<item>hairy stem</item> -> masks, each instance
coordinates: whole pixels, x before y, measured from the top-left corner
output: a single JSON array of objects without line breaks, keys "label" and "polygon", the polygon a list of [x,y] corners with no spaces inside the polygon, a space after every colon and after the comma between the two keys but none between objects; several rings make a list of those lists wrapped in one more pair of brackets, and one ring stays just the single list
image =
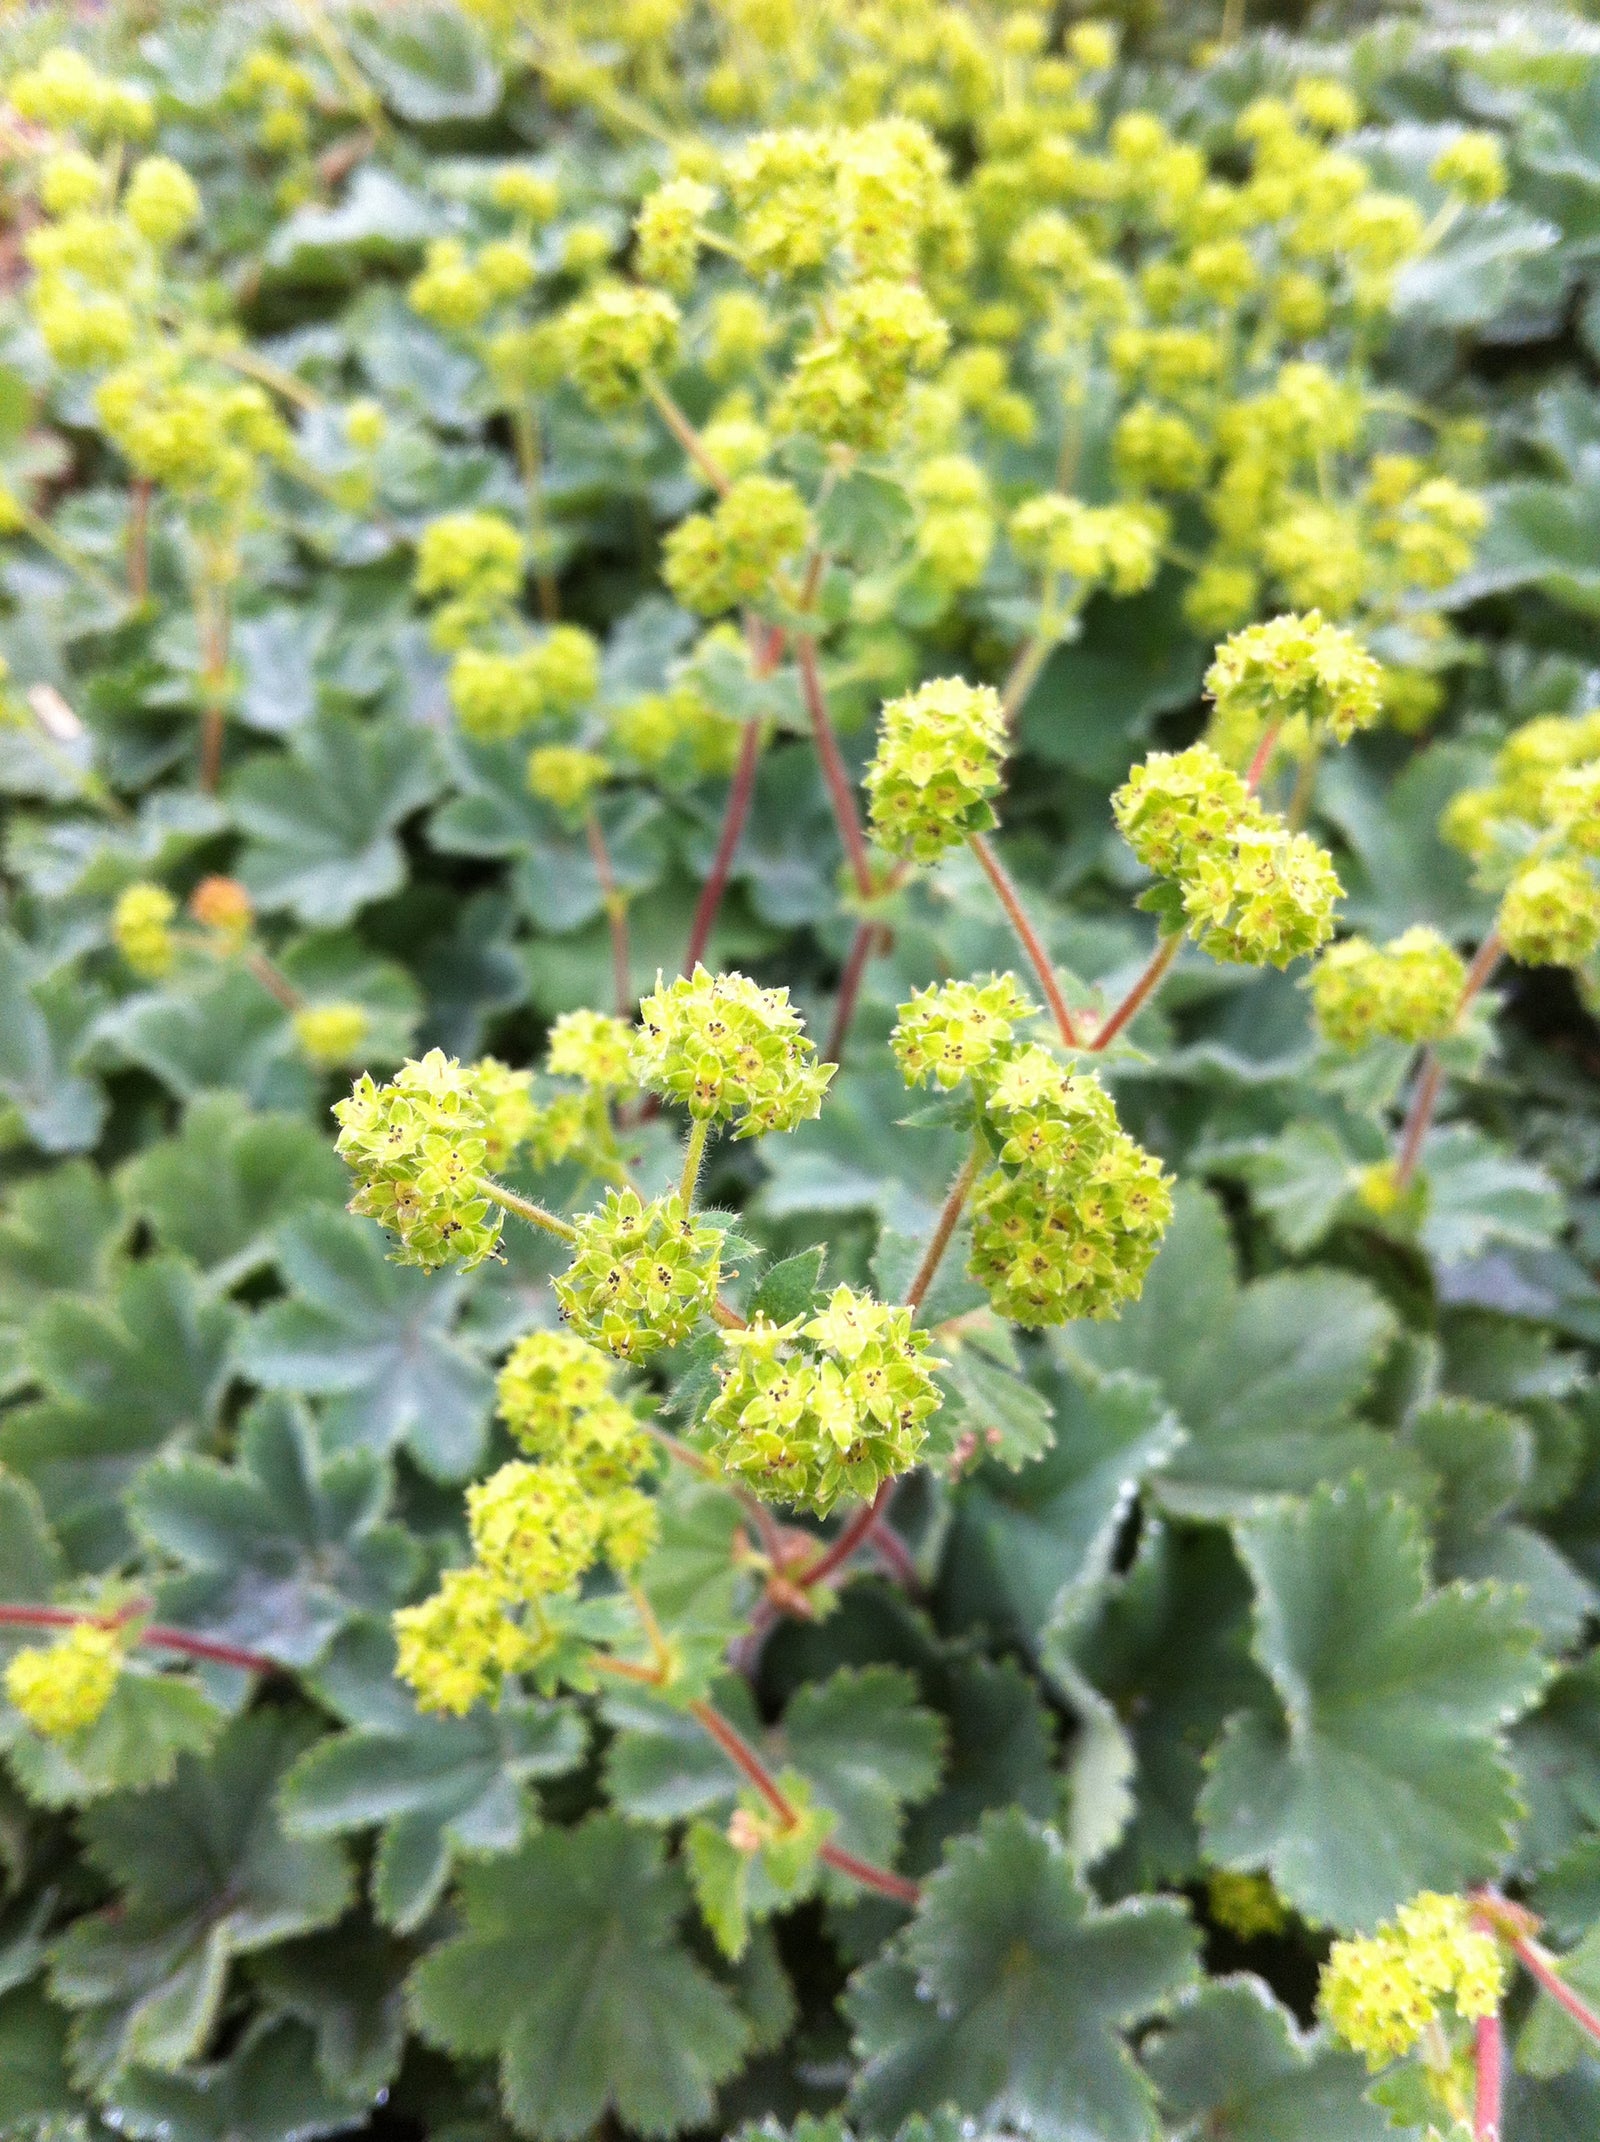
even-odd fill
[{"label": "hairy stem", "polygon": [[659,380],[649,376],[644,383],[647,396],[673,436],[713,489],[724,496],[731,487],[729,477],[707,450],[698,431]]},{"label": "hairy stem", "polygon": [[957,1226],[979,1164],[979,1153],[975,1144],[953,1182],[942,1207],[923,1257],[907,1289],[903,1305],[916,1315],[934,1279]]},{"label": "hairy stem", "polygon": [[725,1329],[742,1330],[749,1328],[747,1320],[729,1305],[719,1299],[712,1303],[711,1313],[715,1322]]},{"label": "hairy stem", "polygon": [[1182,945],[1182,933],[1158,940],[1157,947],[1138,978],[1121,1001],[1101,1025],[1088,1047],[1095,1052],[1103,1050],[1155,994]]},{"label": "hairy stem", "polygon": [[225,735],[227,674],[229,655],[229,608],[225,584],[209,576],[202,579],[196,590],[197,623],[200,636],[202,712],[199,779],[202,791],[213,795],[219,787]]},{"label": "hairy stem", "polygon": [[1001,690],[1002,711],[1008,728],[1013,727],[1034,685],[1057,643],[1056,631],[1040,628],[1023,644]]},{"label": "hairy stem", "polygon": [[295,374],[263,357],[255,351],[219,336],[210,347],[209,353],[217,362],[265,387],[304,411],[313,412],[325,406],[324,396]]},{"label": "hairy stem", "polygon": [[129,599],[136,605],[142,605],[149,597],[149,531],[154,484],[147,478],[135,478],[131,487],[126,540],[126,562]]},{"label": "hairy stem", "polygon": [[1475,2092],[1472,2133],[1475,2142],[1499,2142],[1501,2130],[1504,2056],[1503,2028],[1497,2011],[1476,2020],[1474,2035]]},{"label": "hairy stem", "polygon": [[682,971],[691,975],[704,956],[722,902],[731,868],[749,815],[763,742],[760,723],[751,721],[745,725],[713,861],[696,905]]},{"label": "hairy stem", "polygon": [[1557,1959],[1530,1935],[1514,1935],[1510,1944],[1519,1960],[1539,1985],[1591,2039],[1600,2042],[1600,2016],[1561,1977]]},{"label": "hairy stem", "polygon": [[522,403],[512,412],[512,430],[524,492],[527,533],[533,559],[535,587],[542,621],[553,624],[559,613],[558,590],[548,564],[548,541],[543,502],[542,450],[536,413],[530,404]]},{"label": "hairy stem", "polygon": [[244,954],[244,965],[251,975],[281,1007],[294,1013],[304,1008],[305,998],[268,956],[258,948],[251,948]]},{"label": "hairy stem", "polygon": [[618,1018],[631,1021],[637,1004],[632,988],[627,896],[618,885],[601,825],[594,812],[590,810],[585,819],[586,839],[600,889],[610,931],[615,1004]]},{"label": "hairy stem", "polygon": [[[792,1827],[799,1823],[799,1814],[754,1747],[708,1703],[695,1699],[686,1708],[732,1764],[761,1797],[783,1826]],[[921,1898],[918,1884],[835,1846],[824,1842],[819,1853],[822,1862],[866,1887],[913,1908]]]},{"label": "hairy stem", "polygon": [[1039,982],[1064,1044],[1075,1049],[1082,1045],[1046,949],[1024,909],[1015,887],[986,834],[973,834],[968,842],[994,889]]},{"label": "hairy stem", "polygon": [[703,1158],[711,1126],[708,1118],[692,1121],[687,1138],[679,1188],[679,1195],[686,1212],[692,1208]]},{"label": "hairy stem", "polygon": [[485,1195],[508,1211],[536,1226],[569,1242],[577,1240],[577,1229],[535,1202],[505,1188],[487,1177],[479,1177],[477,1186]]},{"label": "hairy stem", "polygon": [[836,823],[859,895],[870,898],[875,886],[854,789],[842,758],[827,705],[815,640],[808,635],[795,635],[795,651],[805,704],[811,721],[820,764]]},{"label": "hairy stem", "polygon": [[1274,722],[1268,726],[1259,743],[1247,769],[1245,783],[1247,790],[1254,794],[1265,774],[1281,729],[1282,723]]},{"label": "hairy stem", "polygon": [[[200,1637],[166,1625],[147,1623],[138,1630],[135,1642],[153,1649],[165,1650],[201,1661],[222,1664],[266,1675],[278,1671],[278,1662],[271,1657],[229,1644]],[[19,1604],[0,1604],[0,1626],[64,1629],[85,1623],[100,1628],[122,1627],[148,1609],[149,1602],[140,1601],[109,1615],[86,1610]]]}]

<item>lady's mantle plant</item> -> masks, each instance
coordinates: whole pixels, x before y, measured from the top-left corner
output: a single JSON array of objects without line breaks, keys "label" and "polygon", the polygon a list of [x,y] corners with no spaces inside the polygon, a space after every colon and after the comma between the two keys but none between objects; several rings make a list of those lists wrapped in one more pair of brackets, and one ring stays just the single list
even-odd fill
[{"label": "lady's mantle plant", "polygon": [[1579,363],[1530,341],[1541,311],[1584,322],[1580,44],[1526,24],[1484,56],[1433,24],[1317,47],[1191,18],[1137,33],[1015,6],[491,5],[142,12],[10,26],[1,148],[12,244],[0,325],[0,785],[8,799],[0,984],[7,1187],[0,1219],[0,2132],[287,2138],[380,2131],[929,2137],[1560,2136],[1600,2129],[1594,1868],[1595,1112],[1589,1075],[1600,934],[1600,713],[1555,604],[1588,598],[1548,529],[1581,526],[1582,394],[1449,365],[1513,288],[1522,362]]}]

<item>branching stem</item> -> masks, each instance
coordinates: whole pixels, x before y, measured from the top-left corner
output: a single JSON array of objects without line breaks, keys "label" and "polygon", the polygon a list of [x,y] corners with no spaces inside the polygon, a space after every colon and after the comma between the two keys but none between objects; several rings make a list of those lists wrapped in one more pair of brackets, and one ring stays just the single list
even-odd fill
[{"label": "branching stem", "polygon": [[1475,2091],[1472,2134],[1475,2142],[1500,2142],[1502,2106],[1504,2054],[1503,2030],[1498,2010],[1476,2020],[1474,2034]]},{"label": "branching stem", "polygon": [[975,1144],[953,1182],[942,1207],[923,1257],[907,1289],[903,1305],[915,1314],[920,1308],[937,1272],[957,1226],[979,1164],[979,1152]]},{"label": "branching stem", "polygon": [[691,1124],[686,1143],[679,1188],[679,1195],[686,1212],[692,1208],[704,1154],[711,1126],[709,1119],[695,1119]]},{"label": "branching stem", "polygon": [[1154,952],[1139,976],[1120,1002],[1102,1024],[1088,1046],[1091,1051],[1098,1052],[1106,1048],[1156,992],[1180,949],[1183,941],[1181,932],[1159,940]]},{"label": "branching stem", "polygon": [[601,825],[595,813],[590,810],[585,819],[586,839],[600,889],[610,931],[616,1012],[619,1018],[632,1021],[637,1001],[632,990],[627,897],[618,884]]},{"label": "branching stem", "polygon": [[670,432],[713,489],[723,496],[731,489],[730,479],[706,448],[698,431],[661,382],[649,376],[644,383],[648,397]]},{"label": "branching stem", "polygon": [[683,973],[691,975],[704,956],[722,901],[731,869],[749,814],[763,742],[760,723],[746,723],[732,778],[711,870],[700,892],[683,961]]},{"label": "branching stem", "polygon": [[[1443,1068],[1435,1048],[1425,1050],[1416,1086],[1402,1129],[1396,1156],[1394,1181],[1400,1191],[1408,1189],[1415,1175],[1436,1108],[1443,1081]],[[1490,979],[1505,951],[1498,934],[1492,931],[1482,942],[1466,975],[1455,1013],[1456,1024]]]},{"label": "branching stem", "polygon": [[488,1177],[480,1177],[477,1185],[485,1195],[508,1211],[536,1226],[569,1242],[577,1240],[577,1229],[535,1202],[498,1184]]}]

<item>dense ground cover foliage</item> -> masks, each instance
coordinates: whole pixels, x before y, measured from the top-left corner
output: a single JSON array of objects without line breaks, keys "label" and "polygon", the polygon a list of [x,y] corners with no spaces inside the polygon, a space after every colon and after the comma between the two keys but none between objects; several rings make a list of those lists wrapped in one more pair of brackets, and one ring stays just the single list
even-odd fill
[{"label": "dense ground cover foliage", "polygon": [[1600,400],[1600,37],[1577,15],[1412,14],[1284,28],[975,5],[585,0],[334,10],[174,3],[6,29],[0,344],[0,788],[7,798],[0,950],[0,2132],[296,2142],[319,2135],[937,2137],[1028,2132],[1052,2142],[1361,2142],[1390,2133],[1551,2141],[1600,2133],[1600,1597],[1600,1110]]}]

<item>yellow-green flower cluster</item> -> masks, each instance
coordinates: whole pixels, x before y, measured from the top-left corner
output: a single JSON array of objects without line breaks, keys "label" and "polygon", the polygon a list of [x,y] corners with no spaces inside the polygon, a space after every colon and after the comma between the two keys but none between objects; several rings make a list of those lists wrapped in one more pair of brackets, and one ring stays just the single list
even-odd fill
[{"label": "yellow-green flower cluster", "polygon": [[1441,1039],[1454,1025],[1466,976],[1464,962],[1435,929],[1416,925],[1380,948],[1359,935],[1328,948],[1307,979],[1317,1026],[1324,1039],[1337,1048],[1356,1051],[1380,1036],[1413,1046]]},{"label": "yellow-green flower cluster", "polygon": [[94,1724],[103,1713],[116,1687],[123,1656],[123,1638],[118,1630],[88,1621],[77,1622],[50,1645],[23,1648],[7,1664],[4,1679],[6,1697],[36,1732],[50,1739],[66,1739]]},{"label": "yellow-green flower cluster", "polygon": [[528,791],[564,814],[582,813],[595,793],[609,777],[611,768],[605,756],[575,745],[552,744],[535,747],[529,754],[526,773]]},{"label": "yellow-green flower cluster", "polygon": [[1331,2028],[1375,2070],[1408,2053],[1446,2008],[1468,2021],[1494,2013],[1503,1995],[1505,1973],[1495,1939],[1473,1927],[1467,1903],[1454,1896],[1423,1893],[1399,1910],[1396,1919],[1371,1936],[1335,1941],[1322,1975],[1318,2005]]},{"label": "yellow-green flower cluster", "polygon": [[358,1183],[349,1210],[375,1219],[396,1237],[395,1260],[431,1269],[451,1261],[470,1269],[498,1250],[503,1213],[486,1188],[486,1178],[530,1135],[535,1113],[530,1074],[513,1072],[489,1057],[468,1069],[436,1048],[418,1061],[405,1063],[393,1081],[379,1087],[367,1073],[333,1110],[341,1127],[336,1147]]},{"label": "yellow-green flower cluster", "polygon": [[809,515],[799,492],[786,480],[751,474],[735,482],[710,514],[688,515],[669,535],[664,548],[663,575],[670,590],[690,609],[713,616],[737,606],[760,604],[770,593],[774,573],[802,552],[809,536]]},{"label": "yellow-green flower cluster", "polygon": [[526,540],[511,522],[498,513],[464,510],[439,516],[424,529],[418,544],[413,586],[422,599],[448,597],[446,633],[442,639],[436,621],[435,638],[440,645],[460,645],[467,631],[513,605],[521,590],[526,564]]},{"label": "yellow-green flower cluster", "polygon": [[717,201],[715,191],[693,177],[679,176],[664,183],[645,199],[636,220],[636,267],[644,281],[661,284],[682,295],[693,281],[704,220]]},{"label": "yellow-green flower cluster", "polygon": [[586,1086],[604,1093],[621,1093],[637,1083],[631,1061],[635,1031],[625,1020],[588,1009],[581,1009],[559,1015],[551,1028],[545,1066],[552,1075],[576,1078]]},{"label": "yellow-green flower cluster", "polygon": [[1482,130],[1464,130],[1440,152],[1430,168],[1430,178],[1472,206],[1483,206],[1502,197],[1509,182],[1504,153],[1499,136]]},{"label": "yellow-green flower cluster", "polygon": [[[592,700],[599,684],[599,648],[592,635],[577,626],[555,625],[538,639],[510,653],[498,648],[461,647],[453,658],[448,681],[451,702],[463,730],[476,740],[487,742],[511,738],[534,724],[571,717]],[[465,597],[475,608],[483,598],[474,592]]]},{"label": "yellow-green flower cluster", "polygon": [[1019,1323],[1040,1326],[1113,1315],[1125,1301],[1137,1297],[1171,1215],[1171,1190],[1158,1162],[1120,1127],[1112,1100],[1092,1074],[1070,1074],[1046,1049],[1034,1044],[1013,1057],[980,1091],[986,1124],[1001,1163],[978,1180],[973,1201],[972,1275],[984,1287],[997,1311]]},{"label": "yellow-green flower cluster", "polygon": [[553,1284],[562,1312],[575,1332],[624,1359],[642,1360],[662,1347],[682,1344],[714,1309],[721,1272],[722,1235],[718,1228],[696,1220],[677,1194],[645,1202],[632,1188],[609,1192],[601,1209],[578,1217],[571,1265]]},{"label": "yellow-green flower cluster", "polygon": [[339,1068],[358,1060],[371,1035],[371,1018],[364,1006],[351,1002],[334,1002],[306,1006],[295,1012],[291,1021],[296,1040],[307,1060],[319,1071]]},{"label": "yellow-green flower cluster", "polygon": [[1382,706],[1382,669],[1352,633],[1324,621],[1315,610],[1304,616],[1286,615],[1233,634],[1219,647],[1204,683],[1214,702],[1214,732],[1225,757],[1235,756],[1221,739],[1250,748],[1266,728],[1298,721],[1342,741],[1378,720]]},{"label": "yellow-green flower cluster", "polygon": [[1600,947],[1600,883],[1594,871],[1600,860],[1600,710],[1573,717],[1542,716],[1522,726],[1500,747],[1489,783],[1457,794],[1439,821],[1443,836],[1474,859],[1481,883],[1505,887],[1495,927],[1511,957],[1528,964],[1580,966]]},{"label": "yellow-green flower cluster", "polygon": [[825,1512],[842,1496],[871,1498],[883,1482],[913,1466],[926,1437],[926,1422],[941,1404],[925,1334],[913,1328],[910,1312],[840,1286],[820,1315],[779,1325],[759,1318],[746,1328],[726,1333],[721,1389],[705,1416],[720,1464],[767,1498]]},{"label": "yellow-green flower cluster", "polygon": [[602,414],[619,410],[637,398],[652,376],[670,365],[678,345],[679,315],[677,306],[662,291],[618,281],[604,281],[575,301],[562,317],[562,343],[571,376],[590,404]]},{"label": "yellow-green flower cluster", "polygon": [[997,528],[989,480],[981,465],[966,454],[947,453],[934,456],[917,466],[910,483],[918,509],[916,544],[918,559],[937,588],[950,595],[980,584],[993,549]]},{"label": "yellow-green flower cluster", "polygon": [[980,1077],[1011,1041],[1017,1026],[1036,1016],[1036,1008],[1024,998],[1010,973],[979,980],[966,980],[927,986],[901,1007],[889,1042],[906,1084],[916,1086],[930,1080],[947,1092],[966,1079]]},{"label": "yellow-green flower cluster", "polygon": [[640,1026],[633,1050],[633,1076],[648,1091],[685,1106],[696,1120],[733,1124],[736,1139],[789,1130],[818,1115],[834,1067],[819,1064],[786,989],[766,990],[738,973],[712,975],[698,965],[693,974],[659,986],[640,1005]]},{"label": "yellow-green flower cluster", "polygon": [[914,376],[932,372],[949,349],[949,328],[920,289],[902,281],[877,278],[847,286],[832,305],[828,324],[798,352],[772,418],[777,429],[797,431],[827,443],[871,451],[887,443]]},{"label": "yellow-green flower cluster", "polygon": [[1220,1869],[1208,1873],[1206,1887],[1209,1918],[1243,1941],[1282,1933],[1289,1925],[1289,1913],[1270,1877],[1263,1873]]},{"label": "yellow-green flower cluster", "polygon": [[1161,509],[1146,503],[1096,507],[1054,491],[1027,501],[1013,513],[1010,524],[1011,541],[1019,556],[1051,573],[1070,575],[1083,593],[1103,585],[1118,595],[1132,595],[1150,586],[1158,571],[1168,518]]},{"label": "yellow-green flower cluster", "polygon": [[865,775],[874,836],[889,853],[927,863],[975,833],[990,829],[997,822],[989,799],[1000,789],[1007,742],[1005,715],[998,694],[989,686],[973,686],[955,678],[933,681],[884,704],[876,753]]},{"label": "yellow-green flower cluster", "polygon": [[1440,819],[1443,836],[1479,864],[1492,868],[1500,856],[1523,854],[1533,838],[1556,829],[1582,853],[1600,853],[1600,810],[1595,809],[1596,768],[1600,766],[1600,709],[1571,717],[1541,716],[1519,727],[1499,749],[1489,782],[1457,793]]},{"label": "yellow-green flower cluster", "polygon": [[397,1674],[412,1687],[422,1710],[460,1717],[482,1699],[498,1700],[506,1677],[536,1663],[541,1648],[535,1635],[511,1617],[506,1589],[487,1570],[473,1567],[446,1572],[436,1592],[417,1605],[399,1610],[393,1618],[397,1644]]},{"label": "yellow-green flower cluster", "polygon": [[70,47],[54,46],[45,51],[36,63],[13,76],[7,87],[8,99],[21,118],[53,130],[77,132],[96,140],[125,136],[138,139],[150,132],[154,116],[150,98],[140,89],[100,73],[82,54]]},{"label": "yellow-green flower cluster", "polygon": [[95,407],[102,426],[135,473],[188,501],[239,507],[255,490],[264,461],[286,462],[292,452],[291,436],[265,392],[256,383],[186,368],[178,353],[168,350],[146,360],[136,360],[107,375],[95,392]]},{"label": "yellow-green flower cluster", "polygon": [[644,694],[607,712],[609,734],[617,749],[643,771],[668,778],[690,780],[729,772],[736,760],[744,725],[715,709],[691,683],[679,682],[663,692]]},{"label": "yellow-green flower cluster", "polygon": [[1207,745],[1199,744],[1178,755],[1153,754],[1112,797],[1115,820],[1139,859],[1169,882],[1169,892],[1148,898],[1172,929],[1187,927],[1204,949],[1225,962],[1282,966],[1325,943],[1333,933],[1333,906],[1341,890],[1330,859],[1307,835],[1289,832],[1279,819],[1263,811],[1241,781]]},{"label": "yellow-green flower cluster", "polygon": [[1557,855],[1530,862],[1515,873],[1500,903],[1496,927],[1510,957],[1525,964],[1578,967],[1600,947],[1600,886],[1591,870],[1574,857]]},{"label": "yellow-green flower cluster", "polygon": [[310,139],[310,115],[319,91],[312,75],[291,56],[262,45],[245,54],[224,89],[224,101],[231,109],[255,114],[255,141],[271,154],[292,155],[305,151]]},{"label": "yellow-green flower cluster", "polygon": [[171,926],[179,910],[175,899],[163,886],[142,880],[125,888],[118,898],[112,914],[112,934],[115,945],[130,969],[142,979],[159,980],[171,971],[177,954]]}]

